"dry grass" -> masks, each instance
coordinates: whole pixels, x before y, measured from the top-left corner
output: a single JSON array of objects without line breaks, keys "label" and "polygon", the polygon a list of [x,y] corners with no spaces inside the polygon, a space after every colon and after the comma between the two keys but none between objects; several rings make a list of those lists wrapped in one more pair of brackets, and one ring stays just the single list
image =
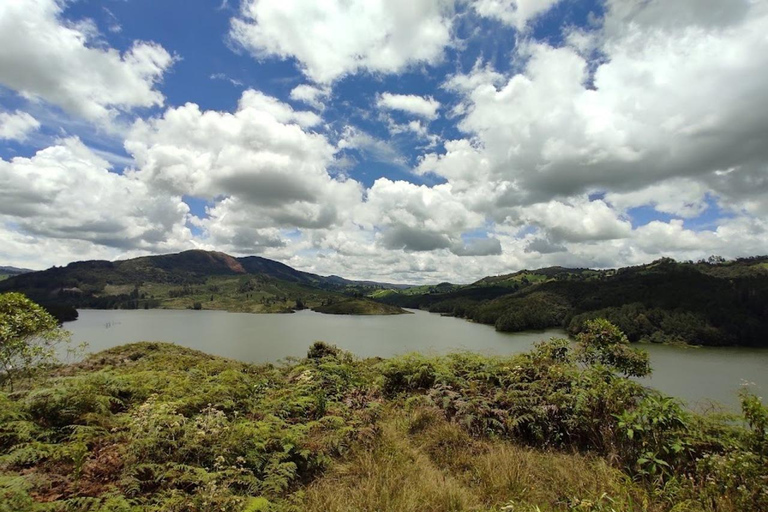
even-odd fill
[{"label": "dry grass", "polygon": [[383,423],[380,437],[373,446],[361,447],[345,462],[334,465],[331,471],[308,489],[306,496],[306,511],[346,512],[359,511],[414,511],[433,512],[471,510],[475,509],[476,499],[460,482],[433,463],[427,454],[417,448],[403,433],[403,423],[401,419]]},{"label": "dry grass", "polygon": [[342,463],[334,465],[330,471],[307,489],[302,507],[309,512],[407,512],[488,511],[652,511],[658,509],[647,505],[648,497],[622,474],[599,459],[584,456],[534,450],[498,440],[479,440],[471,438],[459,426],[449,423],[431,409],[419,409],[408,414],[394,413],[391,419],[383,422],[380,437],[373,446],[359,448]]}]

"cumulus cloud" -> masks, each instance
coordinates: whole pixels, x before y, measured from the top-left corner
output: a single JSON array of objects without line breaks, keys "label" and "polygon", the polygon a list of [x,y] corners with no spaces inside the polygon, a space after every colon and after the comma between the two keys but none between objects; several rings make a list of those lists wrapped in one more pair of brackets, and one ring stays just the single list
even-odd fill
[{"label": "cumulus cloud", "polygon": [[21,111],[17,111],[14,113],[0,112],[0,139],[23,141],[27,138],[29,134],[39,129],[40,125],[39,121],[29,114]]},{"label": "cumulus cloud", "polygon": [[290,94],[290,98],[295,101],[301,101],[314,108],[321,111],[325,109],[325,102],[330,96],[330,89],[326,87],[319,87],[307,84],[300,84],[291,90]]},{"label": "cumulus cloud", "polygon": [[615,210],[611,209],[605,202],[599,200],[591,201],[587,198],[579,198],[566,202],[555,200],[545,203],[540,203],[516,209],[519,221],[526,225],[542,228],[556,241],[578,242],[607,240],[627,238],[631,235],[632,226],[628,220],[620,218]]},{"label": "cumulus cloud", "polygon": [[743,212],[763,218],[768,217],[768,162],[755,162],[754,164],[737,166],[724,170],[715,172],[704,178],[704,183],[710,186],[712,191],[718,198],[721,208],[737,212]]},{"label": "cumulus cloud", "polygon": [[348,74],[360,71],[394,73],[416,64],[437,62],[442,59],[445,47],[451,43],[453,0],[333,0],[321,3],[310,0],[293,0],[285,2],[276,2],[260,0],[244,0],[239,17],[232,19],[230,37],[257,57],[295,58],[306,76],[318,83],[329,83]]},{"label": "cumulus cloud", "polygon": [[387,230],[381,238],[381,244],[384,248],[392,250],[418,251],[433,251],[439,249],[446,249],[452,246],[452,242],[446,235],[407,226],[400,225]]},{"label": "cumulus cloud", "polygon": [[[425,154],[418,169],[470,187],[491,181],[506,192],[497,196],[498,207],[537,203],[556,197],[567,197],[597,190],[611,192],[610,199],[621,207],[653,204],[662,211],[689,216],[701,211],[704,188],[742,196],[749,192],[737,182],[757,183],[754,194],[764,194],[764,181],[758,178],[768,160],[768,148],[762,141],[768,129],[768,119],[762,114],[768,107],[768,41],[764,36],[768,21],[768,3],[737,1],[723,18],[711,15],[696,2],[679,2],[670,10],[666,2],[615,1],[608,3],[603,27],[594,34],[601,57],[596,67],[576,48],[529,41],[520,46],[515,58],[524,63],[521,71],[506,78],[483,66],[448,80],[446,88],[460,95],[462,116],[459,126],[468,138],[446,142],[444,153]],[[675,198],[671,186],[685,187],[687,199]],[[724,2],[711,2],[723,11]]]},{"label": "cumulus cloud", "polygon": [[503,253],[501,243],[497,238],[490,237],[488,238],[483,238],[471,239],[469,242],[452,247],[452,252],[459,256],[483,256],[500,255]]},{"label": "cumulus cloud", "polygon": [[37,152],[32,158],[17,157],[9,161],[0,159],[0,220],[4,224],[13,224],[21,234],[17,238],[60,240],[66,245],[87,243],[120,251],[143,250],[154,252],[173,250],[184,246],[192,237],[186,226],[188,208],[179,196],[157,194],[144,183],[110,171],[109,164],[87,148],[76,138],[71,138]]},{"label": "cumulus cloud", "polygon": [[168,109],[161,117],[136,121],[124,145],[137,161],[136,169],[132,174],[141,180],[174,192],[209,198],[221,195],[240,194],[251,197],[254,201],[315,200],[323,182],[330,179],[324,169],[332,161],[335,150],[324,137],[303,129],[319,122],[319,117],[311,112],[295,111],[288,105],[257,91],[248,90],[243,93],[236,112],[202,111],[198,105],[190,103],[180,107]]},{"label": "cumulus cloud", "polygon": [[433,187],[379,178],[367,192],[367,200],[355,216],[356,222],[383,230],[378,242],[383,248],[413,252],[430,251],[440,249],[448,249],[456,254],[468,255],[481,251],[488,252],[490,246],[476,245],[465,246],[459,236],[465,232],[482,227],[485,220],[484,215],[470,210],[461,197],[453,194],[450,185],[438,185]]},{"label": "cumulus cloud", "polygon": [[31,99],[41,99],[61,107],[68,112],[93,120],[106,121],[120,112],[139,107],[149,107],[163,104],[164,97],[155,87],[175,59],[164,49],[155,43],[137,42],[123,54],[114,49],[94,44],[95,27],[89,22],[73,23],[61,19],[65,3],[57,0],[4,1],[0,7],[0,83]]},{"label": "cumulus cloud", "polygon": [[447,184],[433,186],[417,185],[404,181],[393,181],[386,178],[379,178],[367,192],[367,206],[373,217],[368,219],[361,215],[361,220],[368,220],[369,224],[388,225],[402,225],[423,230],[446,234],[456,234],[483,226],[484,216],[467,208],[459,196],[452,193],[451,186]]},{"label": "cumulus cloud", "polygon": [[702,182],[691,179],[673,179],[651,185],[634,191],[621,193],[611,192],[605,195],[606,201],[620,210],[624,211],[638,206],[651,205],[656,211],[673,215],[684,218],[695,218],[704,212],[708,206],[706,200],[708,191],[712,190]]},{"label": "cumulus cloud", "polygon": [[478,0],[472,4],[478,14],[485,17],[494,18],[519,30],[524,30],[529,22],[550,9],[561,0]]},{"label": "cumulus cloud", "polygon": [[386,92],[377,97],[377,105],[380,109],[395,110],[403,112],[424,118],[428,120],[433,120],[437,118],[437,112],[440,107],[440,103],[432,97],[426,97],[415,95],[410,95],[394,94]]},{"label": "cumulus cloud", "polygon": [[168,110],[159,118],[136,122],[126,142],[126,148],[135,158],[136,166],[128,175],[154,188],[173,194],[200,197],[216,203],[208,210],[208,217],[198,223],[216,243],[243,252],[284,245],[278,229],[318,229],[331,227],[340,221],[340,213],[359,203],[363,191],[355,180],[335,179],[326,170],[334,160],[337,149],[322,135],[305,130],[320,121],[315,113],[293,110],[290,106],[260,92],[248,90],[243,93],[236,112],[201,111],[197,104],[189,104]]},{"label": "cumulus cloud", "polygon": [[379,162],[385,162],[405,167],[405,159],[400,153],[389,141],[377,138],[362,130],[356,127],[348,125],[345,128],[337,145],[338,149],[343,150],[357,150],[364,154],[369,160]]}]

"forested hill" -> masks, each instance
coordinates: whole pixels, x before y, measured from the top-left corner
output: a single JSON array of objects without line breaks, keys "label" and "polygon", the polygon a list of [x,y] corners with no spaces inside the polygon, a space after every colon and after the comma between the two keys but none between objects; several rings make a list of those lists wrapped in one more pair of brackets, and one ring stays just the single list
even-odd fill
[{"label": "forested hill", "polygon": [[[364,293],[401,286],[382,283],[349,281],[336,276],[326,277],[298,270],[279,262],[255,256],[238,258],[219,252],[193,250],[175,254],[142,257],[114,262],[100,260],[75,262],[63,267],[53,267],[47,270],[17,275],[0,282],[0,291],[19,291],[45,306],[63,320],[73,319],[63,311],[81,307],[98,308],[148,309],[159,307],[179,309],[217,309],[248,312],[287,312],[307,307],[316,308],[348,302],[350,294],[367,303],[372,300],[359,297]],[[387,314],[402,312],[398,307],[371,304],[367,311],[387,310]]]},{"label": "forested hill", "polygon": [[587,318],[605,317],[620,327],[632,341],[677,342],[705,345],[737,345],[768,347],[768,257],[762,256],[727,262],[717,259],[696,263],[682,263],[665,258],[646,265],[610,270],[570,269],[555,267],[484,278],[470,285],[452,288],[445,292],[430,290],[425,293],[412,293],[389,290],[375,292],[377,299],[404,307],[420,308],[494,325],[497,330],[510,332],[561,326],[573,334],[579,332]]}]

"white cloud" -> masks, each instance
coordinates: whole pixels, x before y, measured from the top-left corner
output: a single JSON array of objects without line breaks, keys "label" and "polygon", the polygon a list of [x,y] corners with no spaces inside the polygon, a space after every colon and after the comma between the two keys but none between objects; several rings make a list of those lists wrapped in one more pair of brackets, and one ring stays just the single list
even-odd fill
[{"label": "white cloud", "polygon": [[354,149],[360,151],[371,161],[393,163],[400,166],[405,167],[405,158],[387,141],[374,137],[368,133],[356,127],[347,125],[345,128],[337,145],[338,149],[342,150],[347,149]]},{"label": "white cloud", "polygon": [[706,198],[709,188],[699,181],[688,179],[671,179],[634,191],[621,193],[611,192],[605,196],[606,201],[623,211],[639,206],[650,205],[660,212],[674,215],[685,218],[695,218],[704,212],[707,208]]},{"label": "white cloud", "polygon": [[74,24],[61,19],[64,2],[53,0],[29,0],[25,1],[7,1],[0,3],[0,84],[12,89],[31,99],[41,99],[59,106],[69,112],[92,120],[107,121],[118,113],[140,107],[163,105],[164,97],[155,87],[174,60],[168,52],[156,43],[137,42],[123,54],[114,49],[92,44],[96,30],[92,24],[85,22]]},{"label": "white cloud", "polygon": [[430,120],[437,119],[437,112],[440,107],[440,103],[432,97],[424,97],[416,95],[411,95],[393,94],[386,92],[377,97],[377,105],[380,109],[395,110],[404,112]]},{"label": "white cloud", "polygon": [[472,4],[478,14],[485,17],[496,18],[504,23],[515,27],[519,30],[524,30],[529,22],[550,9],[561,0],[477,0]]},{"label": "white cloud", "polygon": [[434,63],[442,59],[444,48],[450,44],[453,9],[453,0],[331,0],[320,3],[313,0],[291,0],[279,2],[259,0],[245,0],[239,17],[232,20],[230,37],[259,58],[272,57],[297,59],[305,75],[317,83],[330,83],[346,74],[360,71],[395,73],[415,64]]},{"label": "white cloud", "polygon": [[215,73],[208,76],[212,80],[220,80],[228,82],[232,85],[236,87],[243,87],[244,83],[241,81],[230,77],[224,73]]},{"label": "white cloud", "polygon": [[246,110],[263,112],[271,115],[278,123],[294,123],[304,128],[312,127],[319,124],[322,120],[318,115],[312,112],[294,110],[291,106],[261,92],[249,89],[242,94],[238,108],[240,112]]},{"label": "white cloud", "polygon": [[16,240],[56,240],[67,246],[80,246],[88,242],[95,247],[110,248],[110,253],[140,250],[158,252],[178,249],[190,241],[191,235],[185,225],[189,209],[179,196],[158,194],[140,181],[109,171],[109,164],[87,148],[77,138],[70,138],[38,152],[30,158],[17,157],[9,161],[0,159],[0,223],[14,226],[19,233]]},{"label": "white cloud", "polygon": [[564,202],[555,200],[545,203],[541,203],[516,209],[517,216],[523,224],[543,228],[556,241],[579,242],[609,240],[626,238],[631,236],[632,227],[628,220],[620,218],[615,210],[611,209],[605,202],[598,200],[590,201],[586,198],[579,198]]},{"label": "white cloud", "polygon": [[765,249],[764,242],[768,227],[764,221],[742,217],[724,220],[715,230],[695,231],[684,227],[683,221],[674,219],[667,223],[654,221],[637,229],[634,244],[640,249],[649,254],[671,254],[683,259],[697,259],[713,254],[732,257],[761,254]]},{"label": "white cloud", "polygon": [[380,177],[367,192],[367,200],[354,217],[356,223],[383,230],[378,239],[379,244],[386,249],[412,251],[430,251],[440,249],[449,249],[456,252],[473,252],[462,244],[460,235],[467,231],[483,227],[485,220],[484,216],[467,208],[460,196],[453,194],[450,185],[420,186],[404,181],[393,181]]},{"label": "white cloud", "polygon": [[321,111],[325,109],[325,102],[330,96],[330,90],[326,87],[318,87],[306,84],[300,84],[290,91],[290,98],[295,101],[301,101],[314,108]]},{"label": "white cloud", "polygon": [[14,113],[0,112],[0,139],[23,141],[27,138],[29,134],[39,129],[40,125],[39,121],[29,114],[21,111],[17,111]]},{"label": "white cloud", "polygon": [[288,105],[257,91],[249,90],[243,93],[236,112],[201,111],[195,103],[169,109],[160,118],[136,122],[126,142],[126,148],[135,158],[137,167],[128,173],[154,189],[161,189],[173,194],[199,197],[215,202],[208,210],[209,217],[198,222],[217,247],[230,248],[238,253],[260,251],[267,247],[278,247],[283,244],[279,229],[323,229],[339,224],[342,213],[360,202],[362,191],[357,181],[332,178],[327,169],[334,161],[336,150],[323,135],[304,131],[319,121],[318,115],[310,112],[295,111]]},{"label": "white cloud", "polygon": [[601,63],[593,70],[579,51],[569,47],[554,48],[542,43],[529,42],[521,46],[516,57],[526,63],[520,72],[504,79],[482,67],[448,81],[447,87],[463,96],[461,127],[468,139],[446,143],[447,153],[425,155],[419,172],[432,172],[449,179],[473,179],[465,163],[481,165],[480,179],[496,180],[512,192],[500,198],[500,206],[543,201],[555,196],[570,196],[597,189],[619,193],[636,191],[672,179],[694,179],[700,183],[727,181],[725,175],[714,181],[713,174],[734,168],[734,175],[753,174],[754,162],[768,162],[768,147],[761,141],[768,128],[768,118],[761,113],[768,110],[768,41],[764,36],[768,23],[768,3],[745,4],[749,10],[721,26],[702,26],[696,2],[676,4],[677,18],[650,15],[647,10],[661,9],[659,2],[633,2],[632,16],[616,7],[625,3],[610,2],[604,29],[599,35]]}]

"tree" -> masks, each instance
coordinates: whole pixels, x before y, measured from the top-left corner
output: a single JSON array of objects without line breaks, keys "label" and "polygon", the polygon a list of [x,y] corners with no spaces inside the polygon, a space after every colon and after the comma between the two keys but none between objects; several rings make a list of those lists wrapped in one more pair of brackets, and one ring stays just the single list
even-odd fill
[{"label": "tree", "polygon": [[60,342],[69,342],[69,333],[60,327],[56,319],[40,306],[20,293],[0,293],[0,388],[7,385],[13,390],[14,380],[19,377],[30,376],[36,370],[56,362],[55,349]]}]

